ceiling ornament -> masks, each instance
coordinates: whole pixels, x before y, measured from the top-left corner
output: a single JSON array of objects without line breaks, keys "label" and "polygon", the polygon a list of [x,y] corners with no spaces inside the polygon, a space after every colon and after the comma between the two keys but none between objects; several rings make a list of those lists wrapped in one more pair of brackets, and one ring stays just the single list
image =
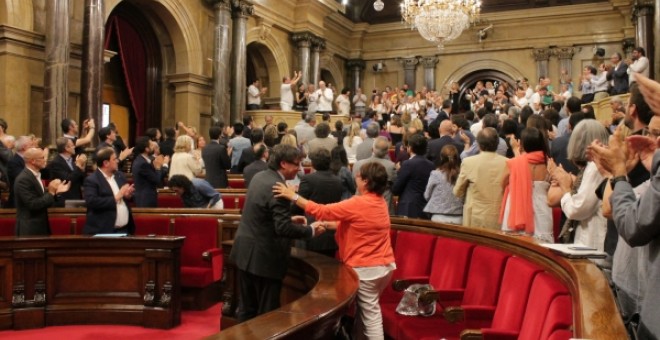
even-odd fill
[{"label": "ceiling ornament", "polygon": [[401,4],[401,11],[402,21],[413,29],[417,29],[421,36],[425,39],[437,45],[441,49],[446,42],[456,39],[466,29],[478,18],[481,5],[481,0],[403,0]]}]

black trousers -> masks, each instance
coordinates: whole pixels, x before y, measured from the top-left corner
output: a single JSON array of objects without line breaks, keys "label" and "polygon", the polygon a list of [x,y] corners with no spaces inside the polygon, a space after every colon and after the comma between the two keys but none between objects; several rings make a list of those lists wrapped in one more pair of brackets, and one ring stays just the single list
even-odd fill
[{"label": "black trousers", "polygon": [[238,269],[239,293],[239,300],[238,321],[242,322],[276,309],[280,307],[280,294],[282,286],[282,280],[273,279],[260,276]]}]

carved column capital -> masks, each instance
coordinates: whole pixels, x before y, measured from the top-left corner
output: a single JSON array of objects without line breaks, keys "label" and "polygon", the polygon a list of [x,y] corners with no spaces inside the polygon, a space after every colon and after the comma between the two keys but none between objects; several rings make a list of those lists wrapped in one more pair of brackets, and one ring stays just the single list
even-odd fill
[{"label": "carved column capital", "polygon": [[431,68],[435,68],[436,64],[439,62],[439,58],[436,56],[433,56],[429,57],[423,57],[419,58],[419,62],[422,64],[425,69]]},{"label": "carved column capital", "polygon": [[550,57],[552,53],[553,52],[549,49],[545,48],[537,48],[539,49],[534,49],[532,52],[533,58],[534,56],[535,61],[539,62],[540,61],[545,61],[549,60]]},{"label": "carved column capital", "polygon": [[403,66],[404,70],[412,70],[416,69],[417,64],[419,64],[419,58],[417,57],[414,57],[410,58],[402,58],[398,60],[401,65]]},{"label": "carved column capital", "polygon": [[230,0],[203,0],[203,2],[209,6],[211,6],[215,9],[220,9],[228,11],[232,10],[231,9],[232,1]]},{"label": "carved column capital", "polygon": [[362,70],[366,67],[366,63],[364,60],[360,59],[350,59],[346,61],[346,67],[350,69],[353,69]]},{"label": "carved column capital", "polygon": [[576,51],[577,50],[573,47],[560,47],[556,49],[555,49],[554,53],[558,58],[559,59],[572,59]]},{"label": "carved column capital", "polygon": [[246,18],[254,14],[254,7],[252,3],[248,1],[242,0],[232,0],[233,17],[236,18]]},{"label": "carved column capital", "polygon": [[314,40],[315,40],[316,36],[309,32],[296,32],[291,35],[291,40],[295,43],[296,43],[298,47],[311,47]]},{"label": "carved column capital", "polygon": [[314,36],[314,37],[312,40],[312,47],[314,51],[319,52],[324,49],[326,44],[324,39],[316,36]]},{"label": "carved column capital", "polygon": [[632,13],[631,17],[633,24],[636,24],[637,18],[647,16],[653,16],[654,12],[654,0],[635,0],[632,9]]}]

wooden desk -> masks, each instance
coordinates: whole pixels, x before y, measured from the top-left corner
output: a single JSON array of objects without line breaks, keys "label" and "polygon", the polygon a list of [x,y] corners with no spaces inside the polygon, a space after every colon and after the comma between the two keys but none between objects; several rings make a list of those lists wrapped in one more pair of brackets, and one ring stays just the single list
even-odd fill
[{"label": "wooden desk", "polygon": [[171,236],[106,238],[73,235],[63,236],[23,238],[5,237],[0,238],[0,308],[0,329],[25,329],[56,325],[87,324],[122,324],[167,329],[180,325],[180,250],[185,238]]}]

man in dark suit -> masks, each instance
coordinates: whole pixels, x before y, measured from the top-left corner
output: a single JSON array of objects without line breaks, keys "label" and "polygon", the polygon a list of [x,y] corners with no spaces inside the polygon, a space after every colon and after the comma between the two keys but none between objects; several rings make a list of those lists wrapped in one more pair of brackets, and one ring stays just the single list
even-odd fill
[{"label": "man in dark suit", "polygon": [[25,167],[24,154],[27,150],[33,146],[33,142],[31,138],[27,136],[20,136],[16,142],[15,146],[16,152],[13,156],[9,161],[7,167],[7,175],[9,183],[9,195],[7,205],[8,208],[16,208],[14,185],[16,179],[18,175],[22,172]]},{"label": "man in dark suit", "polygon": [[606,77],[608,81],[612,81],[610,91],[610,95],[614,95],[628,93],[629,89],[629,77],[627,71],[628,65],[622,61],[622,57],[620,53],[616,52],[611,57],[612,67],[608,72]]},{"label": "man in dark suit", "polygon": [[435,168],[432,162],[424,157],[426,152],[427,144],[426,140],[422,135],[414,134],[409,139],[408,153],[411,155],[409,159],[402,163],[396,180],[392,188],[392,195],[399,195],[399,201],[396,214],[413,218],[422,218],[427,217],[423,211],[427,201],[423,197],[431,171]]},{"label": "man in dark suit", "polygon": [[163,156],[167,156],[171,157],[174,152],[174,147],[175,143],[176,131],[174,128],[169,127],[164,130],[165,135],[165,139],[159,143],[160,152]]},{"label": "man in dark suit", "polygon": [[439,138],[434,139],[428,142],[428,150],[426,156],[431,162],[435,162],[440,153],[440,152],[445,145],[454,145],[457,149],[459,154],[463,151],[464,145],[460,143],[457,143],[453,136],[453,124],[451,120],[444,120],[440,123],[439,130]]},{"label": "man in dark suit", "polygon": [[69,183],[58,180],[54,180],[50,182],[47,190],[42,186],[40,170],[45,169],[48,151],[36,148],[30,148],[24,153],[25,161],[25,167],[21,173],[17,176],[15,184],[16,200],[16,236],[25,236],[50,235],[51,231],[49,225],[47,209],[55,203],[55,196],[60,193],[66,192],[69,188]]},{"label": "man in dark suit", "polygon": [[154,208],[158,206],[157,201],[157,188],[162,185],[163,175],[163,168],[170,158],[159,155],[152,159],[152,157],[156,143],[150,140],[149,136],[141,136],[136,141],[134,148],[136,154],[132,166],[132,172],[135,190],[133,199],[136,207],[150,207]]},{"label": "man in dark suit", "polygon": [[206,180],[213,188],[227,188],[228,186],[227,172],[231,166],[231,159],[227,150],[226,145],[222,145],[219,141],[222,133],[222,128],[217,126],[213,126],[209,128],[210,143],[202,150],[201,155],[205,165],[206,171]]},{"label": "man in dark suit", "polygon": [[96,152],[104,148],[108,147],[112,148],[116,155],[119,163],[119,169],[122,169],[126,160],[133,152],[133,148],[127,148],[120,150],[118,146],[114,143],[117,141],[117,135],[116,131],[111,125],[99,129],[98,135],[100,142],[96,148]]},{"label": "man in dark suit", "polygon": [[98,151],[95,156],[97,166],[97,170],[86,178],[84,182],[84,196],[87,208],[86,222],[83,230],[84,234],[91,235],[102,233],[121,233],[134,234],[135,227],[130,208],[124,200],[133,196],[134,186],[128,184],[123,174],[118,169],[118,161],[113,148],[108,147]]},{"label": "man in dark suit", "polygon": [[256,146],[255,156],[257,159],[247,166],[245,168],[243,172],[243,176],[245,183],[245,187],[248,188],[252,179],[256,174],[260,172],[268,169],[267,161],[269,156],[269,151],[265,144],[262,143]]},{"label": "man in dark suit", "polygon": [[556,138],[552,142],[550,152],[550,156],[557,166],[561,165],[564,170],[574,175],[578,175],[578,170],[574,163],[567,159],[567,149],[573,128],[582,120],[586,118],[582,112],[571,113],[571,115],[568,119],[568,133]]},{"label": "man in dark suit", "polygon": [[70,189],[66,192],[60,195],[60,199],[55,204],[55,206],[64,207],[64,200],[79,200],[83,197],[81,191],[83,182],[86,176],[85,169],[87,158],[85,154],[81,154],[75,157],[75,145],[71,139],[64,137],[60,137],[56,139],[56,146],[58,154],[52,159],[47,168],[51,180],[57,179],[70,182]]},{"label": "man in dark suit", "polygon": [[83,130],[87,131],[84,137],[78,138],[79,131],[79,127],[75,120],[68,118],[64,118],[61,123],[61,127],[63,132],[63,137],[71,139],[74,144],[75,148],[75,153],[76,155],[84,153],[84,148],[91,145],[95,130],[95,123],[93,118],[87,119],[83,122]]},{"label": "man in dark suit", "polygon": [[[320,147],[310,155],[312,166],[315,171],[302,177],[298,191],[299,195],[315,202],[322,204],[326,204],[340,202],[343,189],[341,179],[330,171],[331,155],[329,151]],[[306,241],[306,249],[320,253],[333,258],[338,248],[334,237],[336,232],[330,230],[322,235],[313,239]],[[292,207],[292,214],[296,215],[305,214],[303,210],[294,204]],[[313,216],[306,216],[309,222],[313,221]]]},{"label": "man in dark suit", "polygon": [[297,148],[287,145],[277,145],[272,150],[269,161],[269,169],[258,173],[252,181],[231,252],[230,257],[237,267],[240,294],[238,320],[242,322],[280,307],[280,295],[283,279],[287,271],[292,239],[309,238],[322,232],[321,226],[314,227],[305,225],[305,218],[301,216],[291,216],[290,209],[291,203],[285,199],[276,199],[271,191],[275,183],[282,183],[295,177],[299,169],[301,154]]}]

